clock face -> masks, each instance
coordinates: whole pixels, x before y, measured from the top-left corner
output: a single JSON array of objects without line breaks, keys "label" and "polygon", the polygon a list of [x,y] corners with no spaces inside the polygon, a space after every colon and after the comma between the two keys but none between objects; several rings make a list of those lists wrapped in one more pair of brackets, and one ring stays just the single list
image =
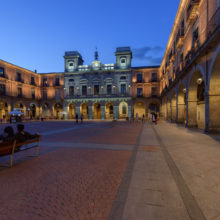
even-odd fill
[{"label": "clock face", "polygon": [[93,64],[97,67],[99,66],[99,63],[97,63]]}]

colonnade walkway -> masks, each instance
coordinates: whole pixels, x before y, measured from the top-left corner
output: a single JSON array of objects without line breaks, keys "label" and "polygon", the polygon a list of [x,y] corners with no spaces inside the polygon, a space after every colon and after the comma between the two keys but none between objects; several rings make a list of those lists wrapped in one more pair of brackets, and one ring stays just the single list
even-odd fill
[{"label": "colonnade walkway", "polygon": [[[0,167],[0,220],[12,219],[31,220],[103,220],[107,219],[112,220],[201,220],[205,219],[212,220],[220,220],[220,137],[207,135],[195,129],[191,129],[161,121],[156,126],[150,123],[106,122],[87,122],[77,125],[70,121],[61,121],[59,122],[39,122],[25,123],[26,130],[33,132],[39,131],[42,136],[40,151],[40,156],[36,158],[26,158],[20,153],[16,154],[14,168],[8,168],[4,166]],[[0,165],[8,164],[8,159],[0,157]],[[1,132],[6,125],[0,125]]]},{"label": "colonnade walkway", "polygon": [[207,135],[195,129],[187,129],[184,127],[162,121],[157,125],[145,124],[140,135],[133,153],[133,161],[130,161],[130,166],[125,173],[124,178],[111,213],[110,219],[139,220],[145,219],[148,220],[154,219],[179,220],[177,219],[185,220],[189,219],[198,220],[208,219],[209,220],[220,220],[220,136],[213,136]]}]

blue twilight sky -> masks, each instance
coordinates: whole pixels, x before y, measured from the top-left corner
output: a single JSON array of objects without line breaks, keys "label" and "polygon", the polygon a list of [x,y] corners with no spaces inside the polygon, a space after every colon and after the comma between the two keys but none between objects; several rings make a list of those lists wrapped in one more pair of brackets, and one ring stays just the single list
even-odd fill
[{"label": "blue twilight sky", "polygon": [[180,0],[75,0],[0,0],[0,25],[1,29],[0,44],[0,58],[7,61],[25,68],[32,70],[36,69],[40,72],[64,72],[64,63],[63,56],[65,51],[78,50],[83,57],[85,65],[89,65],[94,59],[94,55],[95,47],[98,47],[99,59],[102,63],[115,63],[115,58],[114,53],[117,46],[130,46],[133,52],[133,57],[132,66],[155,65],[160,64],[174,21]]}]

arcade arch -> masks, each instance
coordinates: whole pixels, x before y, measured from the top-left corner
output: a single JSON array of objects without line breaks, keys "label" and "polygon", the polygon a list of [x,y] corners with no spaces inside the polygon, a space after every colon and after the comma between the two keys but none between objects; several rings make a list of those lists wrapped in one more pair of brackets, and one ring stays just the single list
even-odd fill
[{"label": "arcade arch", "polygon": [[83,117],[84,119],[88,119],[89,112],[88,105],[87,103],[82,103],[80,107],[80,114],[84,116]]},{"label": "arcade arch", "polygon": [[127,118],[128,116],[128,104],[125,102],[121,102],[119,105],[119,118]]},{"label": "arcade arch", "polygon": [[144,118],[146,115],[146,107],[144,102],[139,101],[135,103],[134,106],[134,117],[136,117],[137,115],[139,115],[137,116],[142,118],[144,114]]},{"label": "arcade arch", "polygon": [[177,92],[173,91],[171,101],[171,113],[172,111],[171,118],[172,116],[171,120],[175,122],[176,122],[176,116],[177,106],[176,97],[176,93]]},{"label": "arcade arch", "polygon": [[188,95],[188,126],[191,127],[197,127],[201,129],[205,129],[205,95],[204,97],[205,89],[205,85],[203,76],[200,71],[197,71],[193,73],[193,74],[190,81]]},{"label": "arcade arch", "polygon": [[62,112],[63,111],[63,107],[62,104],[58,103],[55,103],[54,107],[53,105],[54,117],[57,119],[61,119],[62,117],[61,111]]},{"label": "arcade arch", "polygon": [[44,103],[42,107],[42,117],[45,118],[49,118],[51,115],[50,108],[48,103]]},{"label": "arcade arch", "polygon": [[101,107],[100,103],[94,103],[93,106],[93,119],[101,119]]},{"label": "arcade arch", "polygon": [[178,113],[177,122],[180,123],[186,123],[186,88],[184,84],[182,84],[179,86],[178,93]]},{"label": "arcade arch", "polygon": [[68,119],[75,119],[75,104],[71,103],[70,105],[69,103],[68,110]]},{"label": "arcade arch", "polygon": [[111,102],[107,102],[109,103],[106,103],[105,107],[105,111],[106,119],[113,119],[114,115],[113,108],[113,104]]}]

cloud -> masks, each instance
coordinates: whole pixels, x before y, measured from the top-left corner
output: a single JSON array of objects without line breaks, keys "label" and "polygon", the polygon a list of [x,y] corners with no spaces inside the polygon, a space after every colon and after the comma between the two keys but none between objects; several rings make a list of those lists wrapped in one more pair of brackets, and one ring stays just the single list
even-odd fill
[{"label": "cloud", "polygon": [[164,49],[162,47],[158,46],[153,47],[145,46],[147,47],[138,48],[134,48],[133,51],[133,58],[140,61],[145,61],[147,65],[159,65],[161,63],[163,56]]}]

